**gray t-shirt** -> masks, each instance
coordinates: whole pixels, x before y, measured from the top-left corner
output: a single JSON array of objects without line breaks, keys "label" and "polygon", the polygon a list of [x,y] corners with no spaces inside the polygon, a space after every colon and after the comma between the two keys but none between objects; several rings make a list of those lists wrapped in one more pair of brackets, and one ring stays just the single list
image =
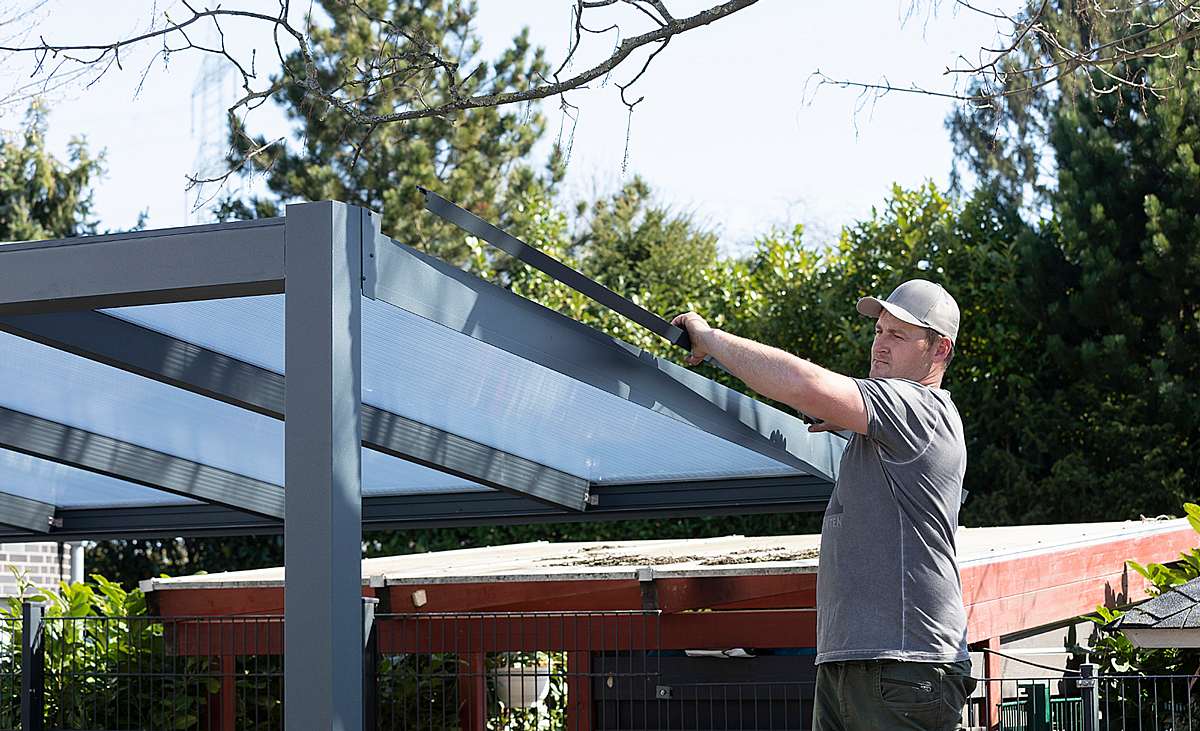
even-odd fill
[{"label": "gray t-shirt", "polygon": [[967,659],[966,624],[955,541],[967,457],[961,420],[948,392],[903,379],[856,379],[868,414],[868,435],[854,434],[842,456],[839,476],[823,519],[817,588],[817,663],[884,658],[920,662],[954,662]]}]

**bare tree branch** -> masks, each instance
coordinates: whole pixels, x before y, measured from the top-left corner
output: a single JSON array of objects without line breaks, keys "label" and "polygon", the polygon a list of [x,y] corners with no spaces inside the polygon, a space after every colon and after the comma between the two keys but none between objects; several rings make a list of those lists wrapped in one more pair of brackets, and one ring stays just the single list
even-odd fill
[{"label": "bare tree branch", "polygon": [[[1034,1],[1026,16],[985,9],[965,0],[955,0],[955,6],[1010,26],[999,45],[979,47],[979,62],[972,63],[960,55],[963,64],[945,68],[943,75],[963,81],[943,90],[913,83],[905,85],[831,77],[817,70],[809,78],[811,84],[856,89],[875,98],[894,92],[947,99],[979,107],[988,107],[1005,98],[1024,95],[1062,82],[1069,77],[1079,76],[1090,93],[1103,96],[1124,88],[1138,94],[1162,98],[1179,88],[1181,78],[1173,75],[1155,82],[1149,79],[1137,61],[1153,58],[1172,58],[1172,52],[1200,36],[1200,0],[1127,0],[1107,3],[1103,0],[1079,0],[1072,10],[1080,31],[1080,43],[1064,37],[1061,26],[1047,23],[1051,0]],[[1198,70],[1185,63],[1183,71]]]},{"label": "bare tree branch", "polygon": [[[57,43],[41,35],[34,44],[0,40],[0,53],[28,55],[33,69],[26,90],[47,89],[62,79],[86,78],[91,85],[115,69],[120,71],[139,46],[156,48],[141,72],[138,89],[156,62],[187,51],[220,58],[240,79],[241,96],[226,110],[232,122],[243,127],[246,115],[288,89],[300,89],[311,109],[335,109],[345,120],[347,136],[361,148],[381,126],[428,118],[445,117],[475,109],[533,102],[555,96],[574,122],[579,112],[564,96],[608,76],[642,48],[652,49],[630,80],[618,85],[622,101],[631,109],[643,99],[630,100],[627,94],[673,37],[709,25],[755,4],[759,0],[727,0],[686,18],[675,18],[664,0],[576,0],[572,11],[573,37],[565,58],[550,78],[539,76],[524,88],[498,87],[488,77],[488,65],[482,62],[468,72],[460,67],[461,52],[443,54],[443,46],[426,38],[420,28],[403,28],[387,18],[374,16],[359,0],[339,0],[379,30],[370,51],[338,68],[322,68],[313,39],[314,21],[309,14],[299,18],[288,0],[279,0],[278,13],[233,5],[200,6],[195,0],[180,0],[186,11],[181,19],[164,12],[146,31],[108,42]],[[259,73],[260,60],[254,48],[233,48],[228,42],[226,24],[257,25],[269,30],[279,74],[271,79]],[[619,39],[604,58],[583,71],[562,78],[583,44],[584,34],[602,34],[615,29]],[[650,29],[627,35],[616,21],[595,30],[584,22],[589,13],[616,12],[622,7],[632,8]],[[261,144],[248,141],[240,156],[243,165],[267,155],[281,140]],[[405,89],[403,107],[379,110],[376,103],[386,89]],[[232,170],[222,177],[190,176],[190,186],[222,182],[238,170]],[[201,29],[216,37],[201,42]]]}]

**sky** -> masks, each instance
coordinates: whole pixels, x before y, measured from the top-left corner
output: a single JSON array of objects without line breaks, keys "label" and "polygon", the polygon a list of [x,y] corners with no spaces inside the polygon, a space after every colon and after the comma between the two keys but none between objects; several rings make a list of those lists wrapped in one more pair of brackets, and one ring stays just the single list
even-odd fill
[{"label": "sky", "polygon": [[[952,3],[885,0],[857,3],[761,0],[750,8],[674,39],[630,92],[644,98],[630,117],[616,88],[640,69],[640,57],[614,71],[606,82],[567,97],[578,109],[577,123],[563,117],[555,100],[543,105],[549,134],[536,153],[544,158],[554,137],[571,144],[563,201],[591,200],[639,174],[651,184],[657,200],[720,232],[723,250],[738,253],[771,228],[805,224],[814,244],[828,243],[841,226],[866,217],[886,200],[893,183],[912,188],[928,180],[945,186],[952,163],[951,145],[943,122],[953,103],[927,96],[894,93],[870,100],[855,91],[816,85],[813,74],[817,69],[834,78],[951,90],[954,82],[942,72],[960,56],[974,57],[998,35],[995,22]],[[75,83],[47,94],[51,150],[62,155],[69,137],[84,136],[93,150],[104,150],[107,172],[94,194],[102,230],[131,228],[144,210],[149,227],[162,228],[208,220],[185,189],[187,173],[195,171],[206,126],[210,137],[219,136],[224,104],[197,95],[204,89],[232,94],[231,81],[199,86],[201,53],[177,53],[143,73],[153,48],[123,57],[124,70],[112,69],[94,84]],[[525,25],[553,63],[562,59],[569,40],[571,2],[567,0],[480,0],[476,24],[485,57],[495,57]],[[91,2],[53,0],[37,14],[32,33],[73,42],[105,40],[144,30],[156,11],[182,12],[181,4],[109,0],[102,15]],[[277,110],[262,108],[252,118],[251,127],[269,134],[287,135],[287,124]],[[615,38],[610,34],[583,47],[572,68],[578,70],[609,53]],[[10,59],[4,64],[10,86],[23,84],[29,59]],[[679,18],[716,3],[676,0],[667,4]],[[246,29],[226,27],[229,45],[262,43]],[[17,129],[21,108],[9,105],[2,127]],[[627,35],[642,31],[633,15],[622,17]],[[256,56],[257,71],[265,74],[269,52]]]}]

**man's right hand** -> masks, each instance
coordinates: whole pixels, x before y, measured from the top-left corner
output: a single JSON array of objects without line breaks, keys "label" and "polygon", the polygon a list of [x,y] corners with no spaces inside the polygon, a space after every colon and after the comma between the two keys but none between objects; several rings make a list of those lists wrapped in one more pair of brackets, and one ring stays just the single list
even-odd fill
[{"label": "man's right hand", "polygon": [[687,312],[672,319],[671,324],[684,330],[688,333],[692,346],[691,354],[684,361],[691,366],[700,365],[711,353],[711,340],[714,330],[700,315],[694,312]]}]

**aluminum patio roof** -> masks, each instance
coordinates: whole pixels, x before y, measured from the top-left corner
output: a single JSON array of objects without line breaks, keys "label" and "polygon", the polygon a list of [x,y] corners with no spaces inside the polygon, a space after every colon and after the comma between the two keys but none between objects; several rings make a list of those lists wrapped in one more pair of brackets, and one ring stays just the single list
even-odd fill
[{"label": "aluminum patio roof", "polygon": [[290,205],[288,218],[0,245],[0,540],[99,538],[282,531],[285,512],[285,375],[285,339],[290,245],[315,246],[311,223],[297,225],[297,211],[334,219],[333,238],[347,239],[362,275],[353,287],[360,333],[361,520],[367,528],[823,509],[844,442],[826,433],[810,434],[800,420],[535,304],[379,233],[379,216],[342,203]]},{"label": "aluminum patio roof", "polygon": [[285,218],[0,246],[0,522],[0,540],[283,531],[286,560],[284,684],[305,690],[287,694],[283,717],[287,728],[362,728],[362,650],[372,610],[363,600],[358,578],[363,526],[403,526],[815,509],[826,502],[842,442],[828,433],[809,434],[801,421],[505,291],[382,235],[379,216],[344,203],[324,202],[288,206]]}]

